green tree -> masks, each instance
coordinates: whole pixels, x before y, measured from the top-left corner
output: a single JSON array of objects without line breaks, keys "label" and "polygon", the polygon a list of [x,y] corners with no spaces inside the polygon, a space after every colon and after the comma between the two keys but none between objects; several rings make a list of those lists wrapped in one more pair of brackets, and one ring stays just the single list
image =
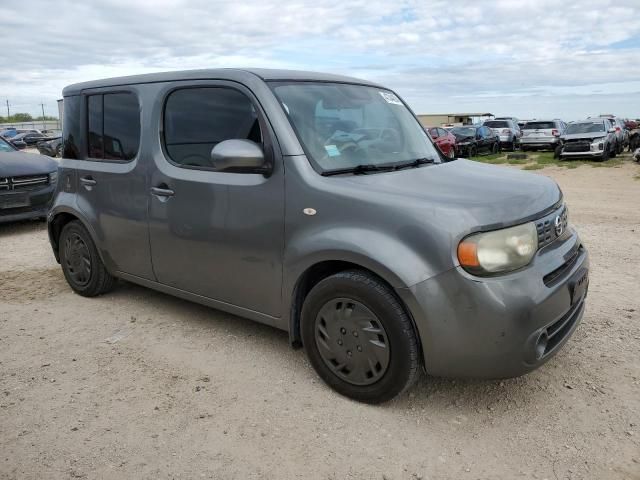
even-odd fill
[{"label": "green tree", "polygon": [[26,122],[31,121],[33,120],[32,116],[28,113],[15,113],[9,117],[9,121],[12,122]]}]

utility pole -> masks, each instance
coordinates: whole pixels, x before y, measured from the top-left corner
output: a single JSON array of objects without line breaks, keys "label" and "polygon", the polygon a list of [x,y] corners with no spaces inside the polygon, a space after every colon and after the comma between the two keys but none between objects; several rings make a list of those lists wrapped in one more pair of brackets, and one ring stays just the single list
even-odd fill
[{"label": "utility pole", "polygon": [[43,130],[46,130],[45,118],[44,107],[44,103],[41,103],[42,113]]},{"label": "utility pole", "polygon": [[7,98],[6,102],[7,114],[7,122],[11,121],[9,119],[10,115],[9,102]]}]

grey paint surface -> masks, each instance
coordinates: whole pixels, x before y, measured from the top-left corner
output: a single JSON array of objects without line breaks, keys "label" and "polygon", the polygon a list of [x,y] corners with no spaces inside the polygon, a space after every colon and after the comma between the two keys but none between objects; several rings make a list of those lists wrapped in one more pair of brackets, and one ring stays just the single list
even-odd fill
[{"label": "grey paint surface", "polygon": [[[493,278],[472,277],[459,267],[455,251],[460,240],[469,233],[514,225],[542,217],[557,208],[563,199],[557,185],[546,177],[462,160],[387,173],[322,177],[312,168],[285,114],[264,80],[310,80],[369,83],[348,78],[300,72],[223,69],[148,75],[93,82],[66,87],[65,95],[122,89],[136,91],[141,107],[142,136],[139,155],[128,163],[108,163],[69,159],[61,160],[61,176],[70,175],[77,183],[67,191],[60,187],[49,220],[61,212],[74,212],[89,228],[108,269],[119,277],[288,330],[296,327],[290,310],[299,278],[310,268],[324,261],[348,261],[376,273],[394,288],[413,318],[422,341],[426,369],[432,373],[487,376],[514,375],[535,367],[523,361],[529,335],[563,315],[569,308],[567,283],[574,272],[589,267],[585,252],[575,267],[550,288],[543,284],[541,278],[564,264],[566,251],[580,243],[576,234],[538,252],[532,264],[517,272]],[[251,98],[259,114],[273,168],[271,175],[207,171],[178,167],[168,160],[161,145],[161,116],[165,98],[175,87],[225,85],[240,89]],[[490,350],[510,331],[505,348]],[[482,330],[485,345],[476,345],[477,332]],[[506,372],[499,367],[506,360],[513,364]],[[82,184],[82,177],[91,177],[95,185]],[[303,214],[305,208],[316,209],[316,216]]]}]

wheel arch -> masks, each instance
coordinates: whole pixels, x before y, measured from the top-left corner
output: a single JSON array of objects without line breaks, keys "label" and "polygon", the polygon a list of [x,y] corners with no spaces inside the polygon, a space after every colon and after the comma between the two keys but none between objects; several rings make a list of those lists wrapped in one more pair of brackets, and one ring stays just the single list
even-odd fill
[{"label": "wheel arch", "polygon": [[422,359],[422,344],[420,333],[411,310],[403,299],[398,293],[396,289],[406,287],[401,280],[394,272],[379,264],[352,259],[347,260],[343,259],[336,260],[332,259],[324,259],[309,265],[298,275],[292,289],[290,297],[289,328],[288,328],[290,344],[296,348],[302,347],[302,343],[300,330],[302,306],[306,297],[313,287],[322,280],[337,273],[348,270],[361,270],[373,275],[388,287],[404,310],[410,320],[417,339],[419,351]]},{"label": "wheel arch", "polygon": [[102,250],[98,241],[96,235],[89,222],[80,214],[74,210],[65,208],[61,208],[54,211],[50,212],[47,225],[49,240],[55,257],[57,262],[60,263],[59,254],[59,238],[64,226],[73,221],[78,221],[86,228],[94,243],[102,261],[106,265]]}]

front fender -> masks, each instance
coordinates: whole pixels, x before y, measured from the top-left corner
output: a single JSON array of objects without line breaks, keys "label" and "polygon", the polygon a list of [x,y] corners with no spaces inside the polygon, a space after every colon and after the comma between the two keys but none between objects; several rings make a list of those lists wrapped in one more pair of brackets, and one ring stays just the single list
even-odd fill
[{"label": "front fender", "polygon": [[324,261],[343,261],[358,265],[371,271],[382,278],[395,289],[409,287],[436,274],[431,265],[425,263],[425,258],[397,238],[382,232],[356,227],[337,227],[315,231],[306,230],[296,237],[288,239],[284,257],[284,294],[285,304],[290,303],[298,279],[312,266]]}]

